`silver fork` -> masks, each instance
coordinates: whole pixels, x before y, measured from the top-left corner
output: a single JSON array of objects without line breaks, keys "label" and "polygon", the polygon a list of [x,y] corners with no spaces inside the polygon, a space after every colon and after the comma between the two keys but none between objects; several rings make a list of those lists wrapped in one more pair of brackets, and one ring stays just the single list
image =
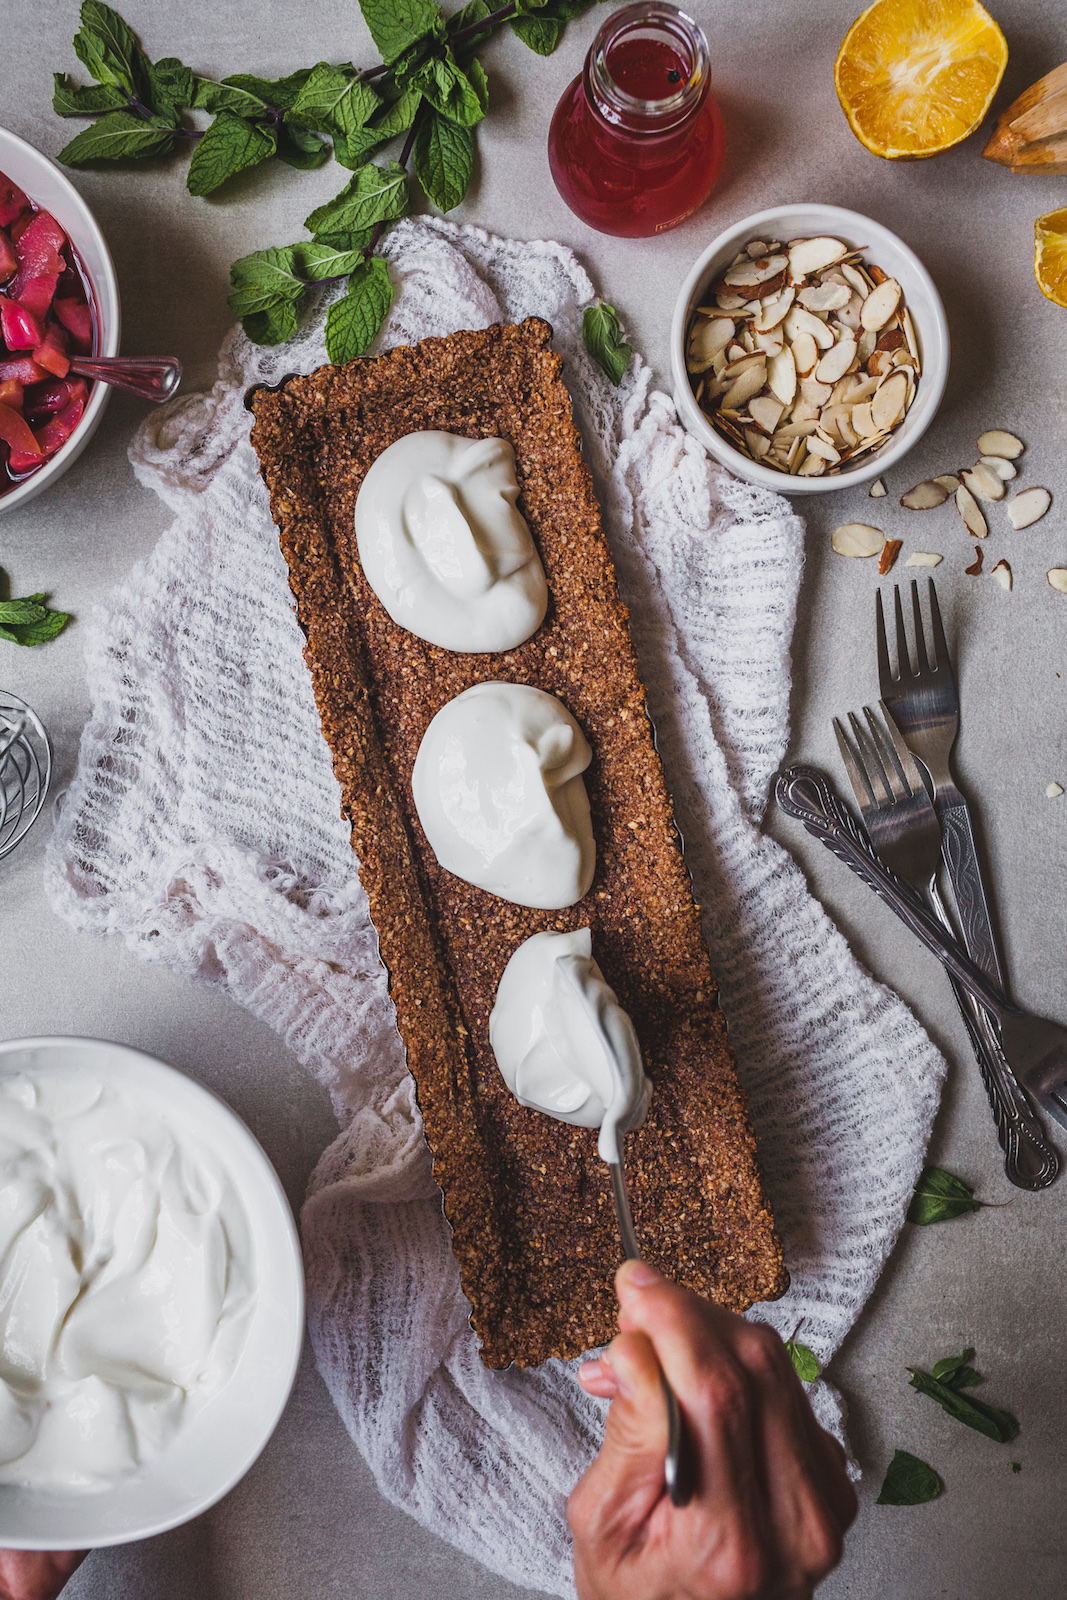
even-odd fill
[{"label": "silver fork", "polygon": [[[942,853],[942,831],[920,771],[884,703],[880,720],[869,707],[864,707],[865,726],[853,713],[848,716],[856,749],[851,747],[838,720],[833,725],[843,761],[874,850],[890,869],[921,892],[942,926],[953,936],[954,930],[938,888],[937,875]],[[988,1014],[955,979],[952,984],[992,1103],[1008,1178],[1019,1187],[1034,1190],[1047,1187],[1057,1176],[1059,1161],[1009,1063]]]}]

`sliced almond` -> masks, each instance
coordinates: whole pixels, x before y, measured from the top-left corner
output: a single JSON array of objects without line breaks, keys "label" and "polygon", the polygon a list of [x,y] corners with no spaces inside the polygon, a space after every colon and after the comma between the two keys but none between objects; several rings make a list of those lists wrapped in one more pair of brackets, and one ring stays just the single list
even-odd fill
[{"label": "sliced almond", "polygon": [[1005,431],[995,429],[984,432],[977,441],[980,455],[994,455],[1003,457],[1009,460],[1015,460],[1023,453],[1025,446],[1017,437]]},{"label": "sliced almond", "polygon": [[724,370],[723,376],[729,379],[735,379],[745,372],[754,367],[766,365],[766,356],[761,352],[744,352],[739,358],[730,361]]},{"label": "sliced almond", "polygon": [[877,477],[872,483],[868,491],[869,497],[885,497],[887,493],[886,485],[881,477]]},{"label": "sliced almond", "polygon": [[877,330],[882,328],[896,312],[901,299],[901,286],[895,279],[887,278],[865,299],[861,313],[861,323],[866,330]]},{"label": "sliced almond", "polygon": [[1055,781],[1051,781],[1046,787],[1045,794],[1047,799],[1053,799],[1062,796],[1065,792],[1063,786]]},{"label": "sliced almond", "polygon": [[776,255],[768,258],[764,257],[754,260],[744,257],[724,274],[723,282],[729,288],[742,288],[758,286],[782,273],[787,265],[786,255]]},{"label": "sliced almond", "polygon": [[872,420],[879,429],[890,429],[904,411],[908,392],[908,381],[904,373],[894,373],[878,390],[871,403]]},{"label": "sliced almond", "polygon": [[1012,574],[1010,565],[1001,558],[991,570],[991,577],[1004,589],[1010,593],[1012,587]]},{"label": "sliced almond", "polygon": [[766,381],[766,368],[761,359],[758,365],[750,366],[737,377],[730,388],[723,397],[722,410],[737,410],[747,402],[763,388]]},{"label": "sliced almond", "polygon": [[796,281],[813,273],[820,271],[838,261],[848,253],[848,247],[840,241],[826,236],[794,240],[788,246],[789,273],[792,280]]},{"label": "sliced almond", "polygon": [[773,433],[781,418],[785,408],[784,403],[772,395],[761,395],[749,402],[749,415],[758,426],[769,434]]},{"label": "sliced almond", "polygon": [[785,344],[781,328],[775,328],[768,332],[756,331],[754,335],[755,348],[762,350],[769,357],[779,353]]},{"label": "sliced almond", "polygon": [[981,464],[987,467],[1005,482],[1013,480],[1017,475],[1017,469],[1012,461],[1002,457],[987,455],[980,458]]},{"label": "sliced almond", "polygon": [[813,337],[804,331],[794,337],[792,341],[792,350],[796,370],[802,377],[810,374],[814,369],[819,358],[819,349]]},{"label": "sliced almond", "polygon": [[1018,530],[1029,526],[1045,515],[1051,505],[1052,497],[1049,491],[1042,487],[1033,487],[1022,492],[1014,497],[1007,507],[1008,518],[1014,528]]},{"label": "sliced almond", "polygon": [[769,385],[772,393],[784,406],[789,406],[795,397],[797,386],[797,374],[793,350],[785,346],[781,351],[770,357],[767,368]]},{"label": "sliced almond", "polygon": [[822,356],[815,369],[815,376],[820,382],[832,385],[842,378],[851,366],[857,352],[856,342],[849,338],[843,338]]},{"label": "sliced almond", "polygon": [[942,555],[929,552],[913,552],[907,559],[905,563],[906,567],[935,567],[943,561]]},{"label": "sliced almond", "polygon": [[718,351],[725,349],[733,338],[735,327],[733,320],[726,318],[717,318],[709,321],[701,319],[695,322],[690,333],[688,355],[690,361],[710,365]]},{"label": "sliced almond", "polygon": [[787,286],[777,294],[761,300],[753,325],[757,332],[767,332],[781,324],[794,301],[796,290],[791,286]]},{"label": "sliced almond", "polygon": [[870,292],[870,285],[862,273],[854,266],[846,262],[840,266],[840,272],[855,292],[861,301],[866,299]]},{"label": "sliced almond", "polygon": [[915,486],[900,497],[900,504],[908,509],[919,510],[931,509],[944,504],[948,497],[948,492],[944,486],[935,480],[925,480]]},{"label": "sliced almond", "polygon": [[825,406],[829,399],[832,391],[830,385],[821,383],[816,378],[805,378],[801,380],[800,387],[802,397],[811,404],[820,407]]},{"label": "sliced almond", "polygon": [[902,541],[898,539],[886,540],[879,557],[878,571],[880,576],[884,576],[888,574],[894,565],[902,547]]},{"label": "sliced almond", "polygon": [[913,323],[908,309],[904,307],[901,313],[901,320],[908,348],[916,364],[917,371],[920,366],[920,354]]},{"label": "sliced almond", "polygon": [[879,529],[860,523],[849,523],[835,528],[831,537],[832,548],[838,553],[849,557],[866,558],[880,553],[885,543],[884,535]]},{"label": "sliced almond", "polygon": [[878,378],[885,376],[892,370],[894,365],[892,352],[875,349],[866,361],[867,372]]},{"label": "sliced almond", "polygon": [[770,441],[768,437],[757,430],[752,428],[744,430],[743,436],[749,453],[753,458],[760,459],[766,455],[770,447]]},{"label": "sliced almond", "polygon": [[954,494],[960,486],[960,481],[957,476],[950,474],[936,476],[934,481],[942,485],[946,490],[948,494]]},{"label": "sliced almond", "polygon": [[757,259],[770,253],[768,246],[765,242],[758,240],[751,240],[745,247],[745,254],[753,259]]},{"label": "sliced almond", "polygon": [[867,362],[876,349],[877,336],[874,330],[861,330],[858,342],[858,351],[861,362]]},{"label": "sliced almond", "polygon": [[809,453],[797,471],[797,476],[819,476],[825,474],[827,463],[821,457]]},{"label": "sliced almond", "polygon": [[1063,568],[1055,568],[1048,571],[1047,576],[1048,583],[1058,592],[1067,593],[1067,569]]},{"label": "sliced almond", "polygon": [[856,296],[851,295],[849,301],[839,309],[832,313],[833,317],[842,325],[858,336],[861,328],[860,313],[862,303]]},{"label": "sliced almond", "polygon": [[881,431],[876,427],[871,414],[871,405],[868,401],[853,407],[850,419],[854,431],[862,438],[868,438]]},{"label": "sliced almond", "polygon": [[983,569],[984,547],[980,544],[973,547],[974,553],[974,560],[972,564],[965,567],[964,571],[968,575],[980,575]]},{"label": "sliced almond", "polygon": [[716,294],[716,302],[717,308],[726,311],[739,311],[747,304],[744,297],[733,292],[724,291]]},{"label": "sliced almond", "polygon": [[804,307],[813,312],[828,312],[838,310],[846,306],[851,298],[851,290],[846,286],[829,283],[821,283],[804,288],[799,291],[797,298]]},{"label": "sliced almond", "polygon": [[976,500],[967,487],[961,484],[955,493],[955,503],[969,533],[976,538],[985,538],[988,533],[988,526]]},{"label": "sliced almond", "polygon": [[785,319],[786,334],[792,340],[802,333],[809,333],[821,350],[829,349],[834,342],[833,333],[821,319],[794,302]]},{"label": "sliced almond", "polygon": [[818,457],[831,464],[835,464],[840,461],[841,457],[840,451],[833,445],[827,442],[818,435],[812,435],[808,440],[808,449],[809,455]]},{"label": "sliced almond", "polygon": [[1004,497],[1005,491],[1003,480],[992,470],[978,462],[973,469],[962,471],[960,475],[963,485],[978,499],[991,503],[998,501]]}]

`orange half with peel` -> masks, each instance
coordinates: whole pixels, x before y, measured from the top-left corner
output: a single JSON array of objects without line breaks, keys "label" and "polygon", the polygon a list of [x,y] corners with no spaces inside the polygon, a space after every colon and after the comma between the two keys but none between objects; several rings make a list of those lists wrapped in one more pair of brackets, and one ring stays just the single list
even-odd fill
[{"label": "orange half with peel", "polygon": [[1067,308],[1067,207],[1043,215],[1035,222],[1035,255],[1034,268],[1037,281],[1044,294],[1057,305]]},{"label": "orange half with peel", "polygon": [[853,132],[872,154],[895,160],[928,158],[966,139],[984,119],[1003,75],[1009,53],[1000,28],[978,0],[877,0],[850,27],[835,62],[835,87]]}]

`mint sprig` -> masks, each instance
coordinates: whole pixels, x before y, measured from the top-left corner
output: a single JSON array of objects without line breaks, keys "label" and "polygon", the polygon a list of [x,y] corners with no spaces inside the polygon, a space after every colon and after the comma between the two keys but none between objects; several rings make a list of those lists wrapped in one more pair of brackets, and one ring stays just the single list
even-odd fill
[{"label": "mint sprig", "polygon": [[[173,56],[153,63],[127,22],[102,0],[83,0],[74,49],[96,83],[80,86],[55,73],[53,105],[58,115],[97,118],[60,151],[59,160],[71,167],[157,158],[192,147],[186,186],[197,196],[213,195],[238,174],[277,159],[299,169],[320,166],[331,154],[354,174],[338,195],[312,212],[305,223],[312,240],[253,252],[232,265],[229,303],[252,341],[271,345],[291,339],[314,285],[343,279],[347,290],[326,318],[326,349],[335,363],[364,352],[381,326],[393,297],[384,265],[373,256],[383,231],[410,210],[412,176],[430,203],[447,212],[463,200],[474,168],[474,130],[489,108],[489,80],[475,52],[497,27],[508,23],[536,53],[550,54],[566,21],[589,9],[597,0],[511,0],[495,9],[485,0],[472,0],[446,19],[437,0],[360,0],[362,13],[383,61],[367,68],[321,62],[272,80],[241,72],[216,80],[197,73]],[[616,321],[597,337],[597,358],[617,383],[630,358]],[[401,137],[404,141],[398,160],[381,159],[382,148]],[[214,118],[204,129],[189,125],[186,117],[199,111]]]},{"label": "mint sprig", "polygon": [[69,614],[47,607],[45,593],[41,592],[23,598],[0,601],[0,638],[27,647],[42,644],[56,637],[69,620]]}]

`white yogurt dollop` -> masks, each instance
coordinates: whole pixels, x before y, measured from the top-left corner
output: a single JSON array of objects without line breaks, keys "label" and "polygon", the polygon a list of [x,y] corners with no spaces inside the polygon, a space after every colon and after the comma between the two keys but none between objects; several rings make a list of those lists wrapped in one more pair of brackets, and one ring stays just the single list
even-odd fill
[{"label": "white yogurt dollop", "polygon": [[493,682],[477,684],[441,708],[423,736],[413,769],[412,786],[418,817],[440,864],[458,877],[516,904],[555,910],[575,903],[588,891],[596,865],[588,799],[581,775],[591,760],[591,750],[576,721],[556,697],[529,686]]},{"label": "white yogurt dollop", "polygon": [[651,1091],[633,1026],[592,956],[591,930],[586,928],[571,932],[544,931],[529,938],[514,952],[502,976],[490,1020],[490,1041],[504,1080],[521,1104],[575,1125],[599,1128],[598,1151],[604,1162],[620,1162],[619,1135],[630,1131],[644,1120]]},{"label": "white yogurt dollop", "polygon": [[246,1215],[221,1166],[191,1131],[132,1092],[93,1077],[41,1071],[0,1078],[0,1482],[42,1489],[104,1489],[165,1449],[178,1428],[227,1382],[242,1352],[255,1297],[255,1266]]},{"label": "white yogurt dollop", "polygon": [[499,652],[515,648],[535,632],[545,617],[548,594],[545,574],[526,523],[516,507],[518,492],[512,446],[500,438],[472,440],[440,431],[420,431],[398,439],[373,462],[360,487],[355,509],[355,528],[360,559],[367,580],[393,620],[420,638],[458,653]]}]

